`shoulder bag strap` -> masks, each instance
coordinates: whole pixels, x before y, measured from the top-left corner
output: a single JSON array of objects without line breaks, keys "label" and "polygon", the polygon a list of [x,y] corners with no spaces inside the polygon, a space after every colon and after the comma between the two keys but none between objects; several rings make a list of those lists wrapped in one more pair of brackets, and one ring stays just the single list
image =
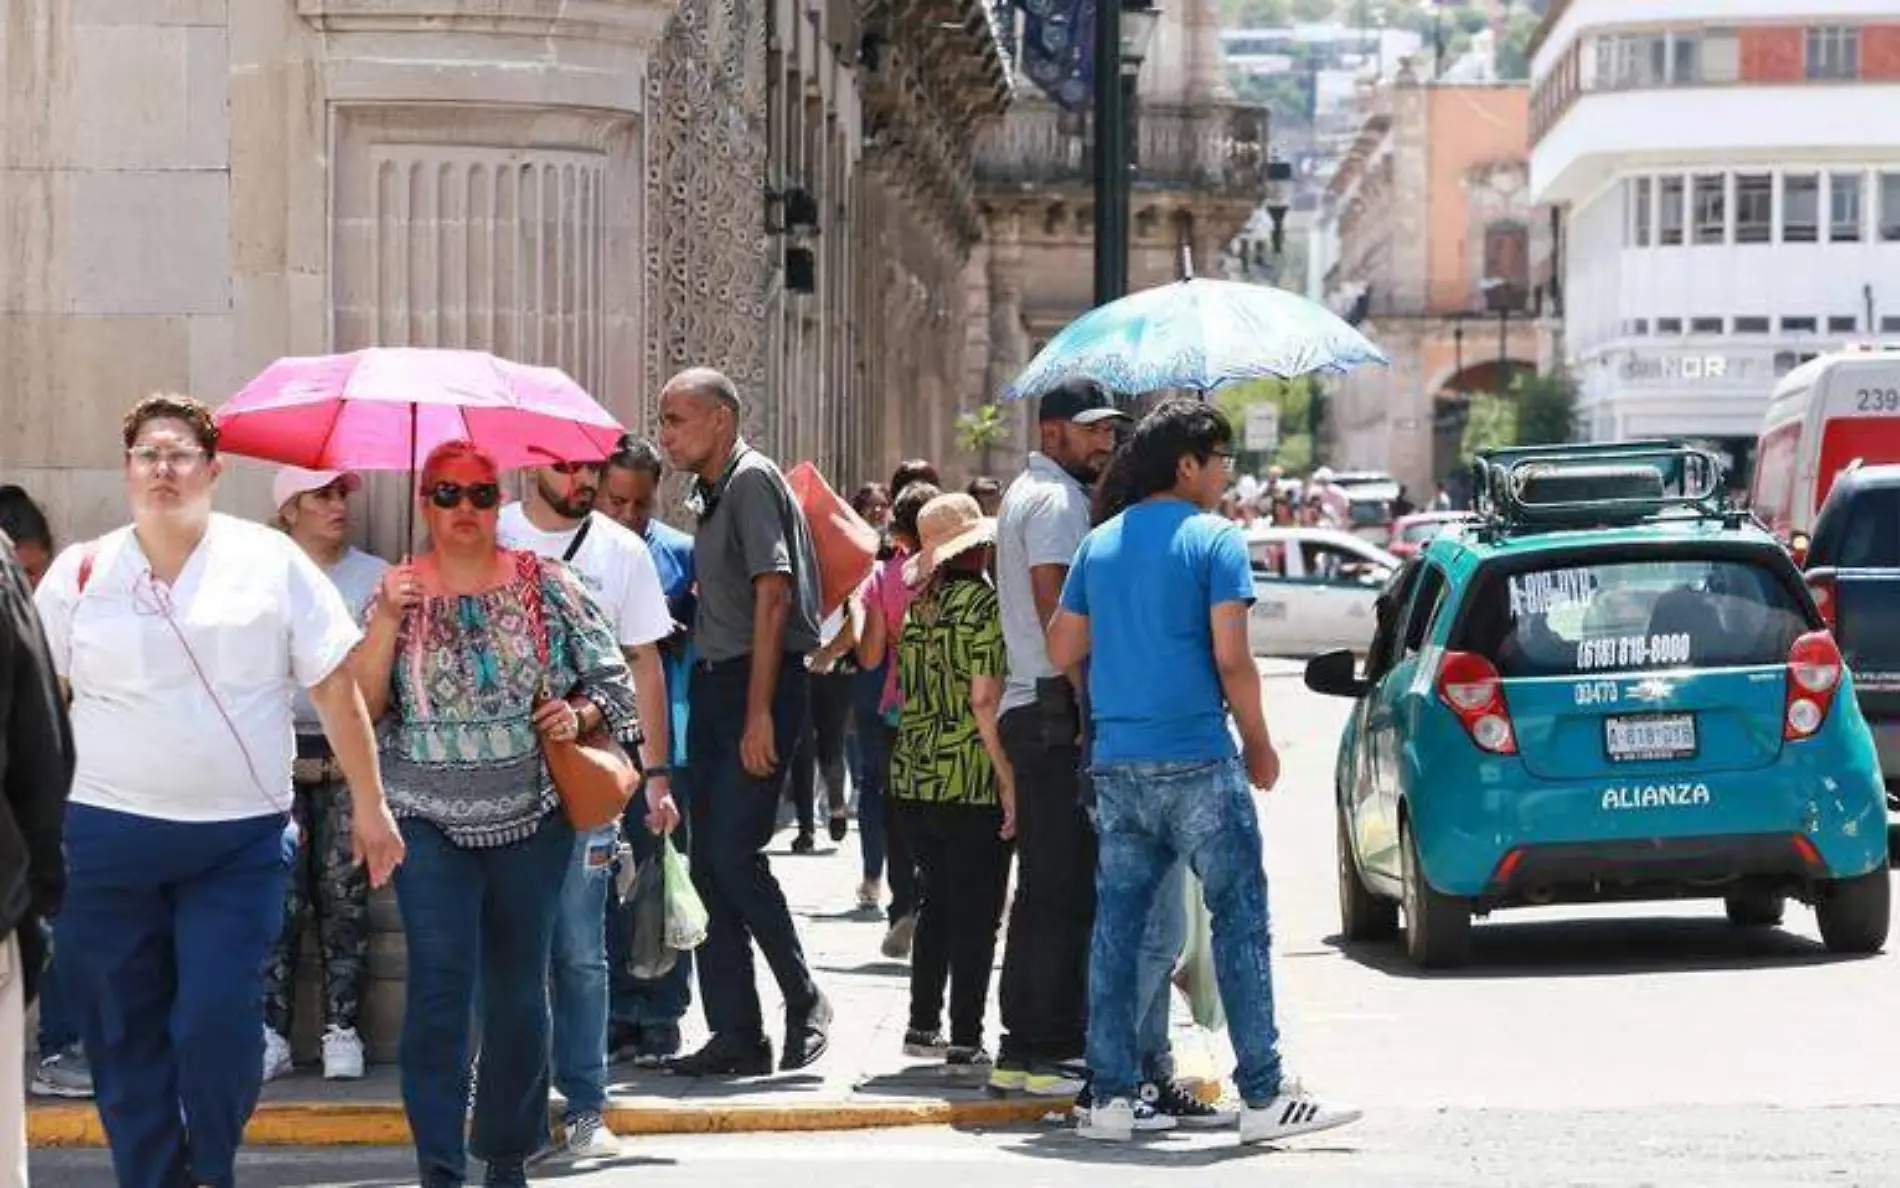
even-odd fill
[{"label": "shoulder bag strap", "polygon": [[572,563],[585,542],[594,520],[592,512],[583,520],[580,528],[564,553],[562,559],[564,563]]}]

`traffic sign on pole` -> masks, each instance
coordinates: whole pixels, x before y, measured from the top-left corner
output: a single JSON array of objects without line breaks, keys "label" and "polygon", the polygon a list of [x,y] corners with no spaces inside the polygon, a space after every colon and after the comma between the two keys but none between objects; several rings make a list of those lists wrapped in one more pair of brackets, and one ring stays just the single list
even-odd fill
[{"label": "traffic sign on pole", "polygon": [[1267,452],[1275,450],[1279,444],[1279,407],[1270,401],[1262,401],[1246,407],[1244,427],[1244,446],[1248,451]]}]

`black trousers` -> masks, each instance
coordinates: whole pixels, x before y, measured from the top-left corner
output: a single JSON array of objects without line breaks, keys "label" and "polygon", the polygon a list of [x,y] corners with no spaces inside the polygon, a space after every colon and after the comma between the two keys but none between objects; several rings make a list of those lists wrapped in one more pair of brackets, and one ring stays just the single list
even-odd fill
[{"label": "black trousers", "polygon": [[1012,845],[998,836],[1002,817],[999,808],[903,801],[896,805],[900,831],[907,841],[918,866],[918,918],[911,959],[910,1029],[935,1033],[941,1026],[947,988],[949,998],[950,1042],[959,1047],[981,1047],[984,1018],[1009,872]]},{"label": "black trousers", "polygon": [[1086,1047],[1089,955],[1094,912],[1097,839],[1087,814],[1078,738],[1079,714],[1072,703],[1051,697],[1004,714],[1000,726],[1004,749],[1014,769],[1018,800],[1016,805],[1017,889],[1011,913],[1000,990],[1001,1015],[1005,1032],[999,1057],[1013,1060],[1071,1061],[1082,1057]]},{"label": "black trousers", "polygon": [[808,726],[802,734],[790,764],[792,794],[800,832],[809,835],[816,831],[815,806],[817,780],[823,777],[828,811],[833,814],[842,813],[845,806],[845,733],[851,713],[854,673],[810,674],[811,706]]},{"label": "black trousers", "polygon": [[[741,764],[740,743],[744,731],[750,657],[696,668],[690,689],[689,760],[694,782],[691,804],[692,879],[709,914],[707,939],[698,952],[700,990],[708,1026],[714,1034],[752,1039],[763,1036],[762,1011],[755,979],[753,951],[754,942],[772,970],[788,1010],[805,1010],[818,995],[784,895],[763,851],[774,833],[777,808],[785,783],[784,765],[763,780],[747,773]],[[790,754],[809,716],[809,683],[802,656],[788,654],[783,661],[772,704],[775,742],[781,759]]]}]

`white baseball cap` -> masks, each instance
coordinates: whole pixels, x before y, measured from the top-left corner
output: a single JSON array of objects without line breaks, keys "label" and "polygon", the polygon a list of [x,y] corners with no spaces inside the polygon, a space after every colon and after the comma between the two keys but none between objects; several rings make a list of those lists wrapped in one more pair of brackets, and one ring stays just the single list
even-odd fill
[{"label": "white baseball cap", "polygon": [[361,477],[352,472],[338,471],[308,470],[299,467],[285,466],[279,470],[273,481],[273,506],[281,510],[285,505],[298,496],[323,489],[341,480],[347,493],[353,493],[361,489],[362,483]]}]

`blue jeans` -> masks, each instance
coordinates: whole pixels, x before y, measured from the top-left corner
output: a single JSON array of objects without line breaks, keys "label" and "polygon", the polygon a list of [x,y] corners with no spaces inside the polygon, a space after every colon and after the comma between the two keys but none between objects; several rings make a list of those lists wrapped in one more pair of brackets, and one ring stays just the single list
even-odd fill
[{"label": "blue jeans", "polygon": [[76,804],[67,809],[65,839],[68,885],[58,927],[63,978],[82,1007],[82,1035],[94,1073],[97,1105],[109,1141],[118,1184],[126,1188],[177,1188],[188,1183],[232,1188],[235,1158],[262,1084],[264,965],[282,925],[285,884],[295,844],[281,815],[217,822],[174,822]]},{"label": "blue jeans", "polygon": [[[503,1167],[524,1162],[548,1136],[549,1003],[547,974],[562,886],[574,858],[575,834],[557,811],[527,841],[486,849],[457,848],[436,826],[411,818],[399,822],[408,854],[394,877],[408,951],[405,1019],[400,1041],[401,1086],[424,1188],[450,1188],[464,1184],[469,1153]],[[482,1048],[473,1123],[464,1142],[470,1057],[470,1030],[480,963]]]},{"label": "blue jeans", "polygon": [[1186,942],[1185,863],[1178,861],[1162,876],[1141,939],[1136,995],[1140,1013],[1137,1034],[1138,1056],[1144,1080],[1171,1081],[1175,1071],[1171,1042],[1170,1019],[1173,1000],[1172,975]]},{"label": "blue jeans", "polygon": [[[610,1015],[613,1022],[645,1027],[677,1026],[691,1005],[692,952],[680,952],[671,970],[655,980],[635,977],[629,967],[632,922],[629,914],[615,896],[610,905],[610,924],[607,937],[610,984]],[[623,830],[636,864],[650,861],[660,853],[660,839],[647,829],[645,791],[636,794],[623,821]],[[676,766],[671,773],[671,791],[683,819],[673,835],[675,848],[690,854],[690,833],[686,818],[690,815],[691,782],[689,769]]]},{"label": "blue jeans", "polygon": [[79,1005],[73,998],[76,989],[61,972],[56,922],[47,923],[50,956],[39,983],[39,1013],[37,1048],[42,1059],[64,1051],[79,1043]]},{"label": "blue jeans", "polygon": [[1161,883],[1175,863],[1183,858],[1200,879],[1212,920],[1212,942],[1217,979],[1237,1058],[1236,1085],[1248,1105],[1262,1105],[1278,1093],[1282,1081],[1269,958],[1267,882],[1262,863],[1262,838],[1248,780],[1238,758],[1208,762],[1103,764],[1094,769],[1100,828],[1096,913],[1091,952],[1088,1058],[1098,1100],[1132,1096],[1139,1076],[1138,1025],[1143,939]]},{"label": "blue jeans", "polygon": [[577,837],[562,887],[551,952],[551,1016],[553,1085],[565,1098],[567,1115],[601,1112],[607,1101],[607,1032],[610,1009],[609,970],[606,940],[607,911],[619,838],[617,822]]},{"label": "blue jeans", "polygon": [[886,668],[882,667],[857,674],[853,679],[853,713],[855,744],[850,753],[857,758],[851,777],[858,792],[858,816],[863,879],[867,881],[881,879],[885,871],[888,810],[887,793],[890,759],[887,742],[887,728],[878,707],[885,679]]}]

